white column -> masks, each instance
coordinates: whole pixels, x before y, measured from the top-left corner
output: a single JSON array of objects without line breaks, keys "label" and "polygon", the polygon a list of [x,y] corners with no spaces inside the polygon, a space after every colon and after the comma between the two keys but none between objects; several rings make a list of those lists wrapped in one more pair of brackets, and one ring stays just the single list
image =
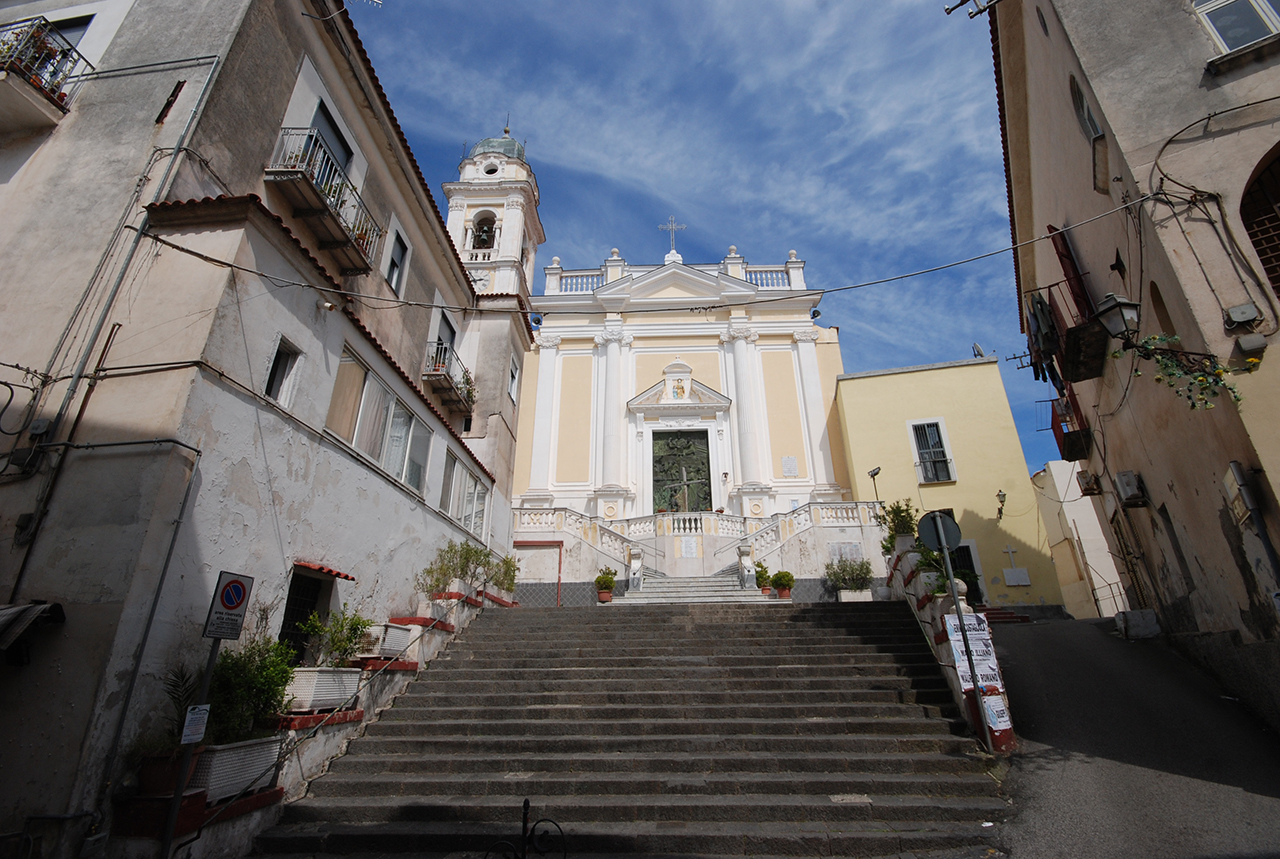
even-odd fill
[{"label": "white column", "polygon": [[622,345],[632,343],[633,337],[624,333],[619,329],[608,329],[594,337],[596,345],[604,345],[604,416],[602,432],[602,487],[619,487],[623,485],[624,475],[624,449],[622,435],[624,429],[622,391]]},{"label": "white column", "polygon": [[812,460],[810,472],[817,487],[834,483],[829,440],[826,433],[826,411],[822,390],[822,380],[816,350],[816,342],[821,335],[815,327],[793,333],[797,348],[804,406],[808,427]]},{"label": "white column", "polygon": [[549,489],[549,470],[551,459],[551,449],[557,349],[561,341],[560,336],[539,334],[533,340],[539,351],[539,363],[532,443],[532,451],[529,492],[547,494]]},{"label": "white column", "polygon": [[460,251],[464,249],[466,228],[465,217],[466,200],[459,196],[449,199],[448,209],[447,230],[456,248]]},{"label": "white column", "polygon": [[737,435],[739,442],[739,455],[742,472],[740,484],[763,484],[757,427],[759,412],[755,399],[751,376],[754,368],[754,343],[758,338],[758,333],[744,326],[733,326],[728,332],[720,334],[722,342],[731,342],[733,347],[737,422]]}]

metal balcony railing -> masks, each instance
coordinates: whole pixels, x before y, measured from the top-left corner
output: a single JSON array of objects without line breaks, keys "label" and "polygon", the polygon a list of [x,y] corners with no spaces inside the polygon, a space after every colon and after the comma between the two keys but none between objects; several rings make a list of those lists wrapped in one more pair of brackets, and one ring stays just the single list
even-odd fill
[{"label": "metal balcony railing", "polygon": [[476,393],[472,375],[458,357],[456,351],[450,343],[443,341],[436,341],[429,345],[428,360],[424,375],[424,379],[448,406],[469,412],[475,401]]},{"label": "metal balcony railing", "polygon": [[[288,174],[300,174],[306,177],[367,263],[374,259],[383,231],[371,214],[345,171],[316,128],[284,128],[281,132],[273,157],[267,169],[279,179]],[[334,249],[338,243],[331,243],[328,249]],[[315,212],[304,212],[311,216]]]},{"label": "metal balcony railing", "polygon": [[55,105],[65,112],[85,77],[95,69],[64,36],[45,18],[37,17],[0,26],[0,70],[22,77],[39,90]]}]

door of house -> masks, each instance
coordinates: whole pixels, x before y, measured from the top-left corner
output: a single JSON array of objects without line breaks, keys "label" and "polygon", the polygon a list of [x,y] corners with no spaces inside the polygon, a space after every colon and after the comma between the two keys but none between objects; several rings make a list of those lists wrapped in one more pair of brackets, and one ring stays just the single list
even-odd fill
[{"label": "door of house", "polygon": [[675,512],[711,511],[710,455],[707,430],[687,431],[665,431],[653,433],[653,487],[654,509]]}]

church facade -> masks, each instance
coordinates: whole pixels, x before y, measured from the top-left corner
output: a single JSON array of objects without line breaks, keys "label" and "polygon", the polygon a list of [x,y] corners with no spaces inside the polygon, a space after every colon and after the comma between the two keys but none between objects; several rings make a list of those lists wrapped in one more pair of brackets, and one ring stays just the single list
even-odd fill
[{"label": "church facade", "polygon": [[[842,369],[837,330],[814,324],[820,294],[805,289],[803,262],[793,252],[779,265],[751,265],[732,247],[720,262],[688,265],[673,248],[660,265],[631,265],[615,249],[597,270],[565,271],[556,257],[546,269],[545,292],[531,301],[541,322],[520,388],[520,424],[513,489],[516,550],[522,561],[522,597],[553,581],[563,602],[565,583],[588,588],[599,567],[682,576],[710,576],[761,559],[775,570],[793,566],[817,571],[835,552],[876,558],[871,505],[852,503],[834,406],[835,381]],[[810,540],[790,538],[812,531]]]}]

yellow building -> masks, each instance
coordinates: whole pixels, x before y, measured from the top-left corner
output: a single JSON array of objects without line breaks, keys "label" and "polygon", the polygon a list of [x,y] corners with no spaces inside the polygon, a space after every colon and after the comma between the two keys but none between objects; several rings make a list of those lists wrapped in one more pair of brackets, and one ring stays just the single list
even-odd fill
[{"label": "yellow building", "polygon": [[840,375],[835,399],[855,500],[882,499],[889,502],[906,498],[922,511],[945,510],[952,512],[963,536],[958,564],[971,563],[990,606],[1063,605],[1062,589],[1049,552],[1033,486],[1029,480],[1023,454],[995,356],[929,365]]}]

